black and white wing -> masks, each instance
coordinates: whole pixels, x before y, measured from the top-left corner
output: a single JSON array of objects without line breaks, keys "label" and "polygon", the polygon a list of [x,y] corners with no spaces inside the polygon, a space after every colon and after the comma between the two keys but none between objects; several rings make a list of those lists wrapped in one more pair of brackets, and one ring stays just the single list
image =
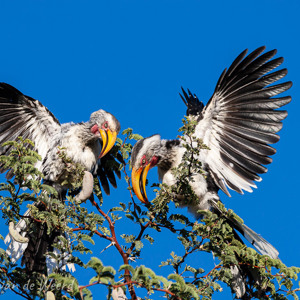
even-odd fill
[{"label": "black and white wing", "polygon": [[[15,140],[20,136],[32,140],[35,144],[34,150],[38,152],[41,156],[43,161],[50,146],[50,142],[53,136],[59,132],[60,132],[60,123],[49,110],[38,101],[30,97],[23,95],[20,91],[8,84],[4,83],[0,83],[0,155],[6,155],[11,151],[10,146],[2,147],[2,144],[7,141]],[[3,166],[1,166],[0,172],[4,172]],[[40,163],[35,167],[39,168],[42,162],[38,162]]]},{"label": "black and white wing", "polygon": [[[273,50],[262,54],[266,47],[261,47],[246,56],[247,50],[243,51],[235,60],[229,68],[224,70],[220,77],[212,97],[203,109],[200,105],[198,110],[191,110],[191,114],[199,121],[195,129],[195,135],[202,140],[211,150],[202,150],[199,158],[207,167],[216,184],[230,197],[227,187],[241,193],[245,190],[251,192],[251,187],[256,187],[254,181],[261,181],[259,174],[267,172],[266,165],[272,162],[271,155],[275,154],[276,150],[268,144],[278,143],[279,137],[276,133],[282,129],[281,121],[286,118],[288,112],[278,109],[291,101],[291,96],[277,97],[277,95],[287,90],[293,85],[290,81],[274,85],[270,85],[281,79],[287,74],[287,69],[271,72],[284,62],[282,57],[272,59],[277,51]],[[186,104],[192,106],[191,98],[194,102],[197,97],[184,93]]]}]

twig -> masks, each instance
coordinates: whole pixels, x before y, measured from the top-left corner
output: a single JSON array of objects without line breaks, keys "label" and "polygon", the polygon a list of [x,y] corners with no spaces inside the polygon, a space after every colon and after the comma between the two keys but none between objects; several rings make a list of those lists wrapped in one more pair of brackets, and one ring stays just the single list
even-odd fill
[{"label": "twig", "polygon": [[[90,200],[92,204],[98,211],[107,221],[108,222],[112,237],[111,236],[111,241],[113,241],[115,246],[122,257],[123,259],[124,264],[129,264],[128,255],[124,252],[117,239],[116,236],[115,230],[114,223],[108,215],[104,213],[97,203],[92,199],[90,197],[89,201]],[[128,284],[128,289],[130,293],[132,300],[136,300],[137,298],[135,291],[132,285],[133,284]],[[126,269],[124,274],[125,282],[129,282],[131,277],[129,270]]]},{"label": "twig", "polygon": [[17,287],[22,293],[19,292],[15,290],[10,288],[11,291],[26,299],[31,300],[32,300],[34,299],[30,297],[26,291],[21,288],[22,287],[15,285],[17,284],[14,284],[10,276],[7,271],[6,269],[5,271],[5,269],[1,267],[0,269],[5,273],[7,277],[10,281],[11,283],[12,281],[13,286]]}]

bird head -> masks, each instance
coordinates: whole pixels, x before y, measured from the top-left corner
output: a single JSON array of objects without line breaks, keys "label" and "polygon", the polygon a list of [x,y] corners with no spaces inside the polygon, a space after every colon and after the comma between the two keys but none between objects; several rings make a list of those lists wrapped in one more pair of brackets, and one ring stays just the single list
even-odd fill
[{"label": "bird head", "polygon": [[132,150],[131,160],[132,172],[132,185],[134,192],[140,201],[144,203],[149,203],[146,193],[146,188],[145,188],[147,176],[149,169],[155,166],[159,163],[160,157],[159,152],[161,145],[161,140],[159,135],[153,135],[153,136],[140,140],[135,144]]},{"label": "bird head", "polygon": [[111,114],[103,110],[99,110],[91,114],[90,120],[91,126],[90,130],[96,137],[101,139],[102,143],[102,149],[100,154],[99,157],[100,158],[104,156],[108,153],[115,143],[118,134],[120,130],[120,124],[118,120]]}]

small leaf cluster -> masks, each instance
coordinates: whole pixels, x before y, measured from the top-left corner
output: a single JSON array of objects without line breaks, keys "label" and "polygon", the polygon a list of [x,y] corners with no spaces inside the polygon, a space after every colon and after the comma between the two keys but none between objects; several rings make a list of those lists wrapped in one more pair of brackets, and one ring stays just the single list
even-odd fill
[{"label": "small leaf cluster", "polygon": [[122,135],[125,135],[124,141],[123,141],[119,138],[117,138],[117,145],[119,145],[121,154],[122,154],[124,160],[125,160],[129,159],[131,152],[132,148],[132,144],[128,143],[127,144],[127,140],[135,140],[135,141],[139,140],[143,138],[141,135],[134,133],[132,128],[126,128],[122,133]]},{"label": "small leaf cluster", "polygon": [[60,184],[69,188],[73,189],[80,188],[81,186],[83,176],[85,171],[82,165],[78,163],[75,163],[71,158],[67,156],[66,149],[62,147],[58,147],[58,156],[64,166],[64,171],[62,176],[60,179]]}]

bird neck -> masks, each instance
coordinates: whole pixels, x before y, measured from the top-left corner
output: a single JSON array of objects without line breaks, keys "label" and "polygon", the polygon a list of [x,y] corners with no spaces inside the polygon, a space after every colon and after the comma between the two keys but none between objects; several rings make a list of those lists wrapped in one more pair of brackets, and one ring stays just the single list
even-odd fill
[{"label": "bird neck", "polygon": [[165,172],[174,167],[178,166],[178,165],[181,161],[183,153],[185,148],[182,147],[180,141],[178,140],[161,140],[161,146],[158,155],[160,159],[157,165],[159,169],[160,169]]},{"label": "bird neck", "polygon": [[77,124],[78,126],[77,131],[78,129],[78,137],[80,134],[81,139],[83,144],[87,146],[92,145],[92,146],[96,143],[99,138],[99,137],[92,133],[91,128],[90,130],[91,126],[90,122],[85,122],[87,123],[81,123]]},{"label": "bird neck", "polygon": [[80,123],[76,124],[70,123],[63,126],[62,131],[63,137],[61,146],[67,148],[69,153],[77,153],[76,155],[80,157],[79,153],[76,152],[79,150],[84,152],[85,148],[89,148],[94,154],[96,157],[100,152],[100,147],[98,137],[93,134],[90,130],[89,124],[85,123]]}]

